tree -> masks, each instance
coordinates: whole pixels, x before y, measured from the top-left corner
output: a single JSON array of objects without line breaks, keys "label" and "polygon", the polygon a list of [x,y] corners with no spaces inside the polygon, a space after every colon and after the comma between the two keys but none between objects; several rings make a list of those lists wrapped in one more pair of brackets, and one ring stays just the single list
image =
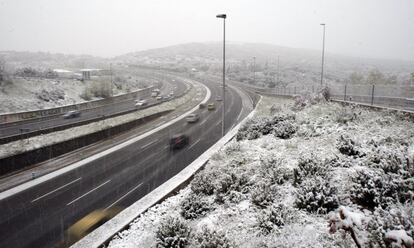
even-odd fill
[{"label": "tree", "polygon": [[361,73],[357,72],[352,72],[349,76],[349,80],[351,84],[359,84],[363,83],[364,79],[364,77]]},{"label": "tree", "polygon": [[377,69],[374,69],[370,71],[366,79],[366,81],[368,84],[375,85],[384,84],[385,82],[385,78],[383,74]]}]

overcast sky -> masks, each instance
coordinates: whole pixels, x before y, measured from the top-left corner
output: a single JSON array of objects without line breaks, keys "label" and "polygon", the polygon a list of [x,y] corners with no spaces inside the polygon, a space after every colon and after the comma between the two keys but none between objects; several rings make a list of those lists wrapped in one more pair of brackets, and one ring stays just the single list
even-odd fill
[{"label": "overcast sky", "polygon": [[316,49],[321,50],[322,44],[322,28],[319,23],[326,23],[326,48],[327,52],[363,57],[403,59],[414,61],[414,0],[225,0],[53,0],[0,0],[0,50],[35,51],[45,51],[78,54],[89,54],[108,57],[130,52],[190,42],[222,41],[222,20],[215,18],[216,14],[225,13],[229,16],[226,22],[226,36],[229,41],[267,43],[291,47]]}]

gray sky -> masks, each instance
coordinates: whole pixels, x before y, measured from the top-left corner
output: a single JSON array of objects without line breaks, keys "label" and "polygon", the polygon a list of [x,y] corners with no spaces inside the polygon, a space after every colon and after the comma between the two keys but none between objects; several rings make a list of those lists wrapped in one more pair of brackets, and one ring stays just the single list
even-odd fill
[{"label": "gray sky", "polygon": [[222,21],[214,17],[219,13],[225,13],[229,16],[226,22],[227,39],[233,41],[267,43],[291,47],[321,49],[322,45],[322,27],[318,24],[326,22],[326,48],[328,52],[363,57],[388,58],[414,60],[414,0],[225,0],[112,0],[0,0],[0,50],[35,51],[44,51],[105,56],[120,55],[124,53],[190,42],[222,41]]}]

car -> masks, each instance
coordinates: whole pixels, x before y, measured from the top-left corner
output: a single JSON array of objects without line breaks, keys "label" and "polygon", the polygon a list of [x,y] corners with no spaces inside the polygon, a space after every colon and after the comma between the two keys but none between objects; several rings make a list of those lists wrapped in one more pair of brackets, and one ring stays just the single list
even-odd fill
[{"label": "car", "polygon": [[217,96],[216,99],[216,101],[222,101],[222,98],[219,96]]},{"label": "car", "polygon": [[75,118],[80,116],[81,115],[80,111],[76,110],[72,110],[67,112],[63,115],[63,117],[64,119]]},{"label": "car", "polygon": [[183,134],[178,134],[173,136],[172,136],[170,140],[170,150],[174,150],[183,148],[184,147],[189,144],[189,138],[187,135]]},{"label": "car", "polygon": [[63,240],[56,247],[68,247],[75,243],[84,237],[98,227],[109,220],[122,211],[122,208],[116,207],[111,207],[113,208],[95,210],[86,216],[81,219],[71,226],[65,231]]},{"label": "car", "polygon": [[193,114],[189,114],[186,118],[186,121],[189,123],[194,123],[198,121],[199,119],[199,115],[195,113],[191,113]]},{"label": "car", "polygon": [[200,103],[199,106],[200,109],[203,109],[207,106],[203,103]]},{"label": "car", "polygon": [[163,96],[160,96],[160,95],[156,97],[156,100],[162,100],[163,98]]},{"label": "car", "polygon": [[140,107],[144,106],[148,104],[148,101],[146,100],[142,100],[138,101],[135,105],[136,107]]},{"label": "car", "polygon": [[208,103],[207,109],[210,110],[215,110],[215,104],[214,103],[210,103],[209,105]]}]

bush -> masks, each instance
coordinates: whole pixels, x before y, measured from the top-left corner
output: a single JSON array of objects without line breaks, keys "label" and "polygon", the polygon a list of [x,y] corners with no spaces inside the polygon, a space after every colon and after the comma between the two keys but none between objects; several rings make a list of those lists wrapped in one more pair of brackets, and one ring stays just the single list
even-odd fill
[{"label": "bush", "polygon": [[349,156],[360,157],[364,156],[366,155],[359,150],[359,145],[352,139],[350,137],[341,135],[339,138],[339,140],[337,142],[337,147],[340,152],[345,155]]},{"label": "bush", "polygon": [[262,210],[259,214],[257,218],[258,224],[258,226],[262,233],[267,234],[271,233],[272,231],[284,226],[288,221],[290,217],[290,212],[291,212],[287,207],[282,204],[277,204],[279,205],[272,205],[266,209]]},{"label": "bush", "polygon": [[276,136],[282,138],[289,138],[297,129],[296,125],[294,125],[295,115],[287,115],[281,114],[275,116],[271,118],[259,118],[253,119],[240,128],[236,136],[236,140],[238,141],[246,139],[250,140],[259,138],[260,136],[269,134],[277,132]]},{"label": "bush", "polygon": [[374,211],[373,216],[368,223],[367,232],[368,230],[368,243],[367,241],[369,247],[379,247],[384,248],[390,246],[390,240],[387,240],[385,235],[388,231],[395,230],[404,230],[412,239],[414,236],[414,209],[411,203],[406,205],[393,205],[389,211],[379,208]]},{"label": "bush", "polygon": [[209,203],[204,198],[199,195],[195,194],[191,194],[181,202],[181,215],[186,219],[195,219],[199,217],[204,215],[211,210],[211,207]]},{"label": "bush", "polygon": [[257,206],[264,208],[265,207],[273,203],[273,196],[270,187],[270,185],[264,182],[259,182],[259,183],[255,185],[251,191],[251,202]]},{"label": "bush", "polygon": [[364,170],[359,170],[356,177],[352,179],[353,183],[350,194],[351,194],[351,200],[355,203],[372,210],[379,206],[385,208],[394,202],[399,202],[403,203],[408,201],[412,196],[414,188],[414,181],[411,179],[403,179],[395,175],[390,175],[382,174],[376,171]]},{"label": "bush", "polygon": [[293,121],[282,121],[284,122],[279,122],[274,128],[274,136],[283,139],[288,139],[292,137],[296,132],[299,129]]},{"label": "bush", "polygon": [[201,232],[197,233],[194,238],[194,242],[193,246],[195,247],[204,248],[227,248],[234,247],[234,245],[227,237],[223,232],[208,229],[207,227],[203,226]]},{"label": "bush", "polygon": [[311,155],[306,155],[299,158],[298,165],[293,171],[293,185],[297,186],[298,185],[302,183],[302,181],[310,176],[324,176],[328,170],[327,163],[323,162],[316,158],[317,157],[313,154],[309,154]]},{"label": "bush", "polygon": [[341,110],[336,113],[335,117],[335,121],[342,124],[347,124],[350,122],[352,122],[358,119],[358,114],[357,114],[350,109],[348,108],[342,108]]},{"label": "bush", "polygon": [[208,195],[212,195],[214,192],[215,187],[213,183],[215,178],[218,176],[217,173],[203,170],[195,175],[195,176],[191,183],[191,188],[193,192],[197,194],[202,193]]},{"label": "bush", "polygon": [[162,221],[156,233],[156,243],[157,247],[168,248],[180,248],[184,247],[188,244],[189,240],[190,231],[188,226],[181,220],[178,218],[168,217]]},{"label": "bush", "polygon": [[309,179],[304,180],[298,189],[296,195],[297,197],[295,202],[295,206],[299,209],[303,209],[311,213],[325,214],[331,211],[336,209],[339,205],[338,199],[336,195],[337,191],[336,188],[330,186],[329,182],[320,177],[307,178]]},{"label": "bush", "polygon": [[406,178],[410,178],[414,176],[414,165],[410,164],[407,152],[404,148],[395,145],[391,147],[379,146],[373,153],[369,155],[367,162],[368,166],[381,169],[387,174],[390,173],[398,174]]}]

